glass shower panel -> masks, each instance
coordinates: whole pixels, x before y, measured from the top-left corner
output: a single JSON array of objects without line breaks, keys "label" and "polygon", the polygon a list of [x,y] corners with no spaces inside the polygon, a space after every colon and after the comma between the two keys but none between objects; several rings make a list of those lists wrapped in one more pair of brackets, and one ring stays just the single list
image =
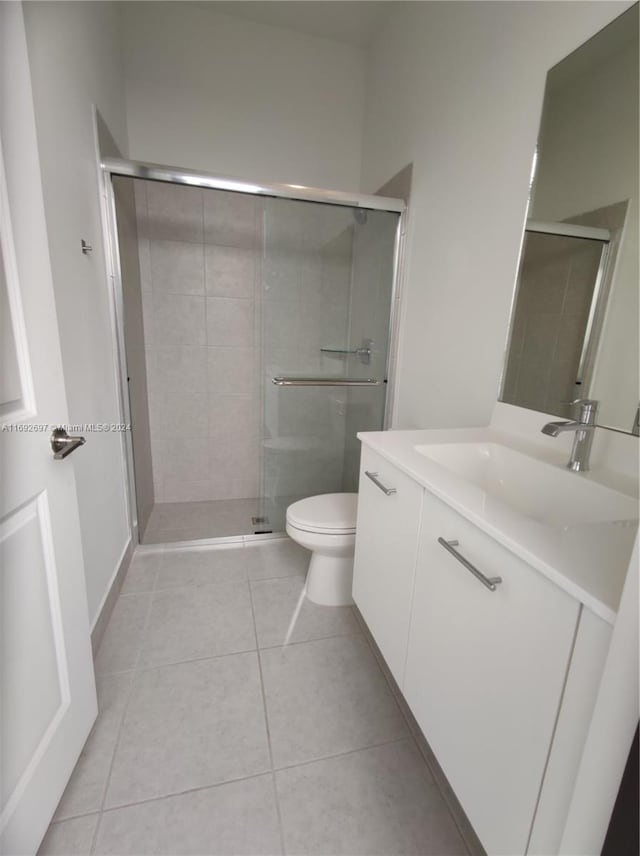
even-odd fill
[{"label": "glass shower panel", "polygon": [[[359,454],[356,432],[383,428],[390,313],[392,296],[394,247],[399,214],[279,199],[264,200],[261,281],[261,327],[263,408],[261,486],[265,530],[283,531],[287,505],[309,495],[357,489]],[[372,380],[378,383],[351,387],[344,382]],[[305,385],[286,385],[290,380],[305,380]]]}]

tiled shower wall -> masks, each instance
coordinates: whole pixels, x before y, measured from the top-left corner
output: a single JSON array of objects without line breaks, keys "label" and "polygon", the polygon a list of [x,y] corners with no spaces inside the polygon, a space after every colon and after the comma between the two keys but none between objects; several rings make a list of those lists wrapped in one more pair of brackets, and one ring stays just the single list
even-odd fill
[{"label": "tiled shower wall", "polygon": [[253,497],[258,495],[260,402],[259,393],[259,330],[257,306],[261,248],[261,227],[257,201],[250,196],[146,181],[135,181],[147,365],[155,502],[178,502]]}]

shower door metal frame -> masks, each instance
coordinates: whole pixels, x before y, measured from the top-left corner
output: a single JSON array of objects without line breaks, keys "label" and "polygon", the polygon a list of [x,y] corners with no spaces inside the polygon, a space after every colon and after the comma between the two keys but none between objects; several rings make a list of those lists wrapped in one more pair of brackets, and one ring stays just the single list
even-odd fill
[{"label": "shower door metal frame", "polygon": [[[403,249],[406,231],[407,205],[403,199],[337,191],[291,184],[259,183],[176,167],[109,157],[100,157],[103,222],[103,236],[115,325],[115,342],[118,368],[120,416],[122,422],[130,422],[130,409],[128,397],[128,372],[124,336],[123,288],[117,227],[117,214],[112,178],[118,176],[241,193],[256,196],[272,197],[369,210],[385,211],[399,214],[394,241],[393,278],[390,305],[389,332],[385,373],[386,377],[383,422],[383,430],[390,428],[395,400]],[[134,540],[139,542],[135,477],[133,462],[134,455],[131,431],[125,433],[125,468],[128,483],[129,519]],[[271,535],[245,535],[199,539],[199,544],[243,541],[247,537],[254,539],[278,537],[278,533]],[[193,542],[174,542],[170,547],[177,548]],[[150,549],[157,549],[158,545],[148,545]]]},{"label": "shower door metal frame", "polygon": [[271,183],[258,183],[228,176],[218,175],[176,167],[116,158],[102,158],[102,168],[109,174],[197,187],[296,200],[400,213],[405,212],[406,206],[404,200],[373,195],[346,192],[291,184]]}]

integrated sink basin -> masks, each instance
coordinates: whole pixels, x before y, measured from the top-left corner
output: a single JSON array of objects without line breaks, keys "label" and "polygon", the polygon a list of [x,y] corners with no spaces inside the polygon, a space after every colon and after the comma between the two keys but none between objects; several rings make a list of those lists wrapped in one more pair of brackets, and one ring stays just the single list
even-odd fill
[{"label": "integrated sink basin", "polygon": [[638,519],[638,503],[636,499],[506,446],[491,442],[471,442],[419,445],[413,447],[415,451],[517,512],[548,526],[563,528],[578,525]]}]

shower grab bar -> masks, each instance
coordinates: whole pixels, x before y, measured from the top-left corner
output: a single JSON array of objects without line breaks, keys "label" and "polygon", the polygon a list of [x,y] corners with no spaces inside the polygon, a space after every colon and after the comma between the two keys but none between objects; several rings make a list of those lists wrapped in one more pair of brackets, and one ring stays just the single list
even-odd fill
[{"label": "shower grab bar", "polygon": [[325,378],[303,377],[288,377],[278,376],[271,379],[273,384],[279,386],[380,386],[380,381],[374,378],[358,379],[360,378]]}]

